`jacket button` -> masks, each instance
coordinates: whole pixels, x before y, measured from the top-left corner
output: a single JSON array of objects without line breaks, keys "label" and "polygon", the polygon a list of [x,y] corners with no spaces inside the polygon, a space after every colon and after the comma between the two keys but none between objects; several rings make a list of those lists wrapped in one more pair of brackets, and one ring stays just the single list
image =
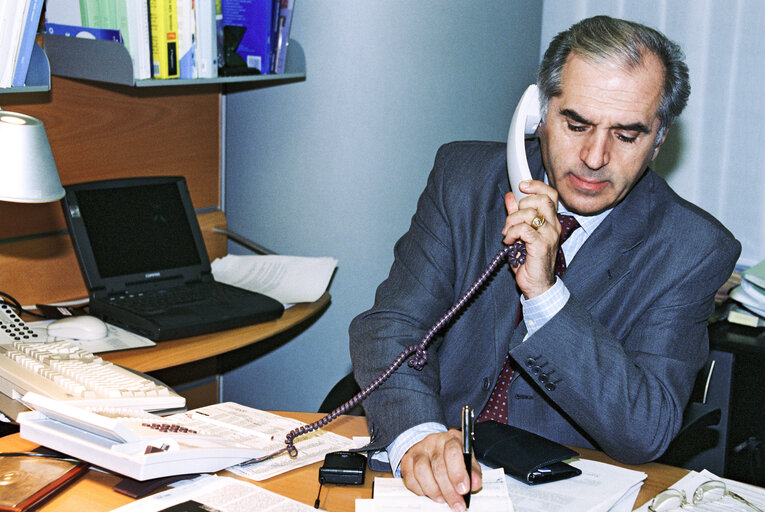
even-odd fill
[{"label": "jacket button", "polygon": [[547,391],[553,391],[556,389],[556,385],[553,383],[548,383],[544,386]]},{"label": "jacket button", "polygon": [[482,384],[483,390],[489,390],[490,386],[490,381],[488,377],[485,377]]},{"label": "jacket button", "polygon": [[537,365],[538,366],[533,366],[531,370],[535,375],[540,373],[541,371],[541,367]]},{"label": "jacket button", "polygon": [[526,366],[530,368],[536,364],[536,360],[534,358],[530,357],[525,361]]},{"label": "jacket button", "polygon": [[549,379],[548,375],[546,374],[541,374],[540,376],[539,374],[538,380],[543,383],[546,383]]}]

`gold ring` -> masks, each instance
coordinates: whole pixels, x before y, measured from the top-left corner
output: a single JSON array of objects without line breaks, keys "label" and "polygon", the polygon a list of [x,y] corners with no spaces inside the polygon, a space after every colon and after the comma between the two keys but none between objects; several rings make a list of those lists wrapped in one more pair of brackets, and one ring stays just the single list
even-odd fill
[{"label": "gold ring", "polygon": [[534,218],[531,223],[532,227],[537,230],[544,225],[546,221],[545,217],[540,214],[535,217]]}]

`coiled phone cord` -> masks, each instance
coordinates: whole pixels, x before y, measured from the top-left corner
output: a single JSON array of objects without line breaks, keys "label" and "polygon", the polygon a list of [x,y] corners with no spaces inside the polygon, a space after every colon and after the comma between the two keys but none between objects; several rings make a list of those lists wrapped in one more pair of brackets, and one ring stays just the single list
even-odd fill
[{"label": "coiled phone cord", "polygon": [[427,332],[418,344],[407,347],[382,374],[366,387],[349,400],[317,421],[294,429],[286,435],[284,448],[259,458],[248,460],[242,464],[260,462],[286,452],[293,458],[297,457],[298,451],[294,446],[295,438],[325,426],[364,400],[374,391],[382,385],[410,356],[415,355],[407,362],[410,367],[421,370],[427,362],[427,348],[435,334],[455,316],[485,283],[504,260],[508,260],[514,267],[525,263],[526,255],[525,245],[520,240],[501,249],[474,283],[462,296]]}]

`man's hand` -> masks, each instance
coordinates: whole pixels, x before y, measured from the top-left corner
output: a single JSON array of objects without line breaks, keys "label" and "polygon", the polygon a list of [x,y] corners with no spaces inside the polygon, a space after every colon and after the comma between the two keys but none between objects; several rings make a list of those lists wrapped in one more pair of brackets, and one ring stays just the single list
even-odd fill
[{"label": "man's hand", "polygon": [[[521,190],[529,195],[517,202],[513,194],[509,193],[504,197],[508,215],[503,229],[504,243],[509,245],[519,239],[526,243],[526,263],[513,269],[516,274],[516,281],[525,298],[530,299],[547,291],[555,282],[554,271],[561,227],[557,219],[558,194],[556,190],[540,181],[532,180],[519,183]],[[545,223],[536,230],[530,223],[539,215],[545,218]]]},{"label": "man's hand", "polygon": [[424,495],[440,503],[447,503],[452,510],[465,511],[465,506],[463,496],[469,489],[478,490],[482,484],[480,467],[474,457],[472,464],[472,487],[470,483],[464,461],[461,434],[458,430],[451,429],[447,432],[431,434],[408,450],[400,461],[400,470],[406,487],[418,495]]}]

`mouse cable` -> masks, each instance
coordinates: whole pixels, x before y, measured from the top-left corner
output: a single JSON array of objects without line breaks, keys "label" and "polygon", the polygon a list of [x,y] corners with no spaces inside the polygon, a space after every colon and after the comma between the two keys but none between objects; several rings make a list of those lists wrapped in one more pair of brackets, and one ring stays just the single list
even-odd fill
[{"label": "mouse cable", "polygon": [[0,296],[4,298],[0,298],[0,304],[5,304],[15,310],[19,315],[24,314],[34,317],[38,318],[47,319],[47,317],[43,315],[32,312],[23,308],[23,307],[15,298],[8,294],[0,291]]}]

